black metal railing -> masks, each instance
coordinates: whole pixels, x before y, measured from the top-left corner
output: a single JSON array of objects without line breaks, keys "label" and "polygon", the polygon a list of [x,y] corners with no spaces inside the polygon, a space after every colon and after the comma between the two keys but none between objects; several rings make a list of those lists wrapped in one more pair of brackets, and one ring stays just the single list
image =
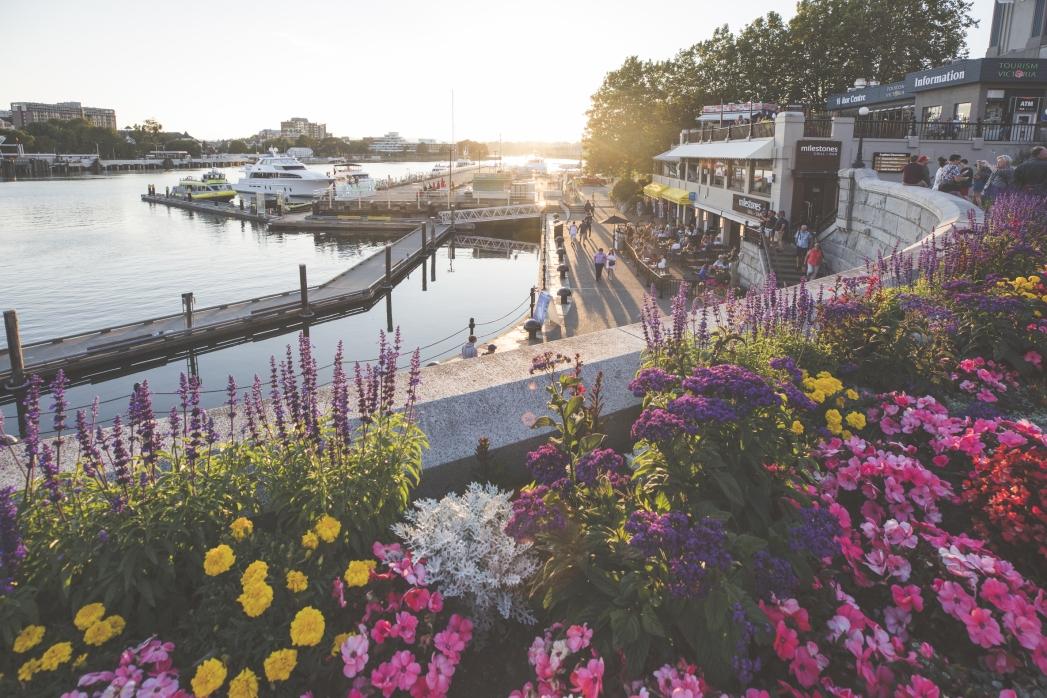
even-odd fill
[{"label": "black metal railing", "polygon": [[975,138],[982,138],[986,141],[1017,143],[1037,143],[1042,141],[1047,133],[1047,124],[1005,124],[976,122],[924,121],[884,121],[856,120],[854,136],[875,139],[903,139],[910,136],[916,136],[922,140],[939,141],[969,141]]}]

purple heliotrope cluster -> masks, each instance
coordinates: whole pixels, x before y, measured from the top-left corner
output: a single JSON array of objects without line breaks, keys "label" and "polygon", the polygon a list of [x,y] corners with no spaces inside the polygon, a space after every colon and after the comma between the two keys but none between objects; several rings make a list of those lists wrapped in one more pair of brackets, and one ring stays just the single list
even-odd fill
[{"label": "purple heliotrope cluster", "polygon": [[726,572],[732,563],[732,558],[727,549],[724,527],[721,521],[709,517],[693,522],[683,512],[671,512],[661,515],[648,511],[633,511],[625,525],[625,530],[631,537],[629,543],[647,557],[663,560],[668,568],[667,590],[677,598],[703,597],[710,587],[710,577],[719,572]]},{"label": "purple heliotrope cluster", "polygon": [[752,555],[752,568],[754,583],[754,591],[759,598],[766,600],[771,600],[772,596],[781,599],[789,598],[793,595],[798,584],[798,579],[790,562],[782,558],[777,557],[765,550],[759,550]]},{"label": "purple heliotrope cluster", "polygon": [[790,548],[795,551],[806,551],[818,559],[831,558],[837,555],[840,551],[840,546],[836,539],[842,532],[838,521],[835,516],[825,509],[811,507],[799,510],[800,523],[790,528],[788,537]]},{"label": "purple heliotrope cluster", "polygon": [[668,392],[677,388],[679,382],[676,376],[660,368],[649,368],[639,371],[638,375],[627,386],[635,397],[641,398],[650,393]]},{"label": "purple heliotrope cluster", "polygon": [[730,405],[722,399],[688,395],[684,395],[671,401],[667,406],[670,413],[686,421],[685,431],[692,434],[697,433],[700,424],[711,422],[722,423],[734,422],[738,417],[738,412]]},{"label": "purple heliotrope cluster", "polygon": [[739,417],[744,417],[759,408],[776,406],[780,401],[775,392],[762,377],[745,367],[733,364],[721,364],[717,366],[696,368],[691,375],[685,379],[682,384],[685,389],[697,396],[720,399],[732,403]]},{"label": "purple heliotrope cluster", "polygon": [[600,473],[613,473],[620,474],[625,472],[624,458],[612,449],[596,449],[579,459],[575,467],[575,477],[579,483],[592,486],[596,482]]},{"label": "purple heliotrope cluster", "polygon": [[551,530],[558,530],[564,528],[566,521],[563,513],[559,508],[551,507],[547,504],[544,498],[551,491],[547,485],[538,485],[534,487],[522,490],[512,502],[512,513],[505,529],[506,533],[518,541],[526,541],[533,540],[538,533]]},{"label": "purple heliotrope cluster", "polygon": [[670,440],[688,427],[683,419],[661,408],[655,407],[644,409],[632,426],[631,433],[633,440],[645,440],[658,442]]},{"label": "purple heliotrope cluster", "polygon": [[565,476],[567,467],[570,461],[569,456],[552,444],[547,443],[528,453],[526,465],[534,478],[539,484],[549,485]]}]

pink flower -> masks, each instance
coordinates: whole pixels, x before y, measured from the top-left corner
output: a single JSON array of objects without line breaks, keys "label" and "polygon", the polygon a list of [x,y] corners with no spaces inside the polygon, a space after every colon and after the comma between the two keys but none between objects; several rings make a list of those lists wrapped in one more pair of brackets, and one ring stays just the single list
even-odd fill
[{"label": "pink flower", "polygon": [[991,612],[975,606],[963,620],[967,628],[971,641],[984,648],[989,648],[1001,644],[1003,640],[999,625],[993,617]]},{"label": "pink flower", "polygon": [[344,664],[343,673],[348,678],[353,678],[362,672],[369,659],[368,653],[369,643],[365,634],[358,634],[348,637],[342,644],[340,650]]},{"label": "pink flower", "polygon": [[396,684],[399,689],[403,691],[409,691],[416,683],[421,673],[421,668],[414,656],[410,651],[405,650],[394,653],[390,661],[396,672]]},{"label": "pink flower", "polygon": [[373,687],[381,691],[385,698],[389,698],[397,688],[398,671],[391,662],[383,662],[372,671],[370,679]]},{"label": "pink flower", "polygon": [[1042,359],[1041,355],[1034,350],[1029,350],[1023,357],[1025,361],[1039,368],[1041,367]]},{"label": "pink flower", "polygon": [[940,694],[939,688],[930,680],[918,675],[913,675],[908,686],[905,687],[905,695],[915,698],[939,698]]},{"label": "pink flower", "polygon": [[411,561],[409,556],[406,556],[392,565],[392,569],[411,585],[425,584],[425,567],[420,563],[415,563]]},{"label": "pink flower", "polygon": [[784,621],[779,621],[776,628],[776,634],[774,642],[774,650],[781,659],[786,660],[792,659],[795,655],[798,644],[798,637],[797,632],[786,626]]},{"label": "pink flower", "polygon": [[407,591],[402,598],[402,603],[408,607],[412,611],[417,613],[425,609],[429,603],[430,599],[430,592],[426,588],[414,587]]},{"label": "pink flower", "polygon": [[923,601],[919,587],[915,585],[908,585],[903,587],[898,585],[891,585],[891,591],[893,600],[898,607],[909,612],[921,612],[923,609]]},{"label": "pink flower", "polygon": [[396,614],[396,625],[395,627],[396,633],[406,644],[413,644],[415,640],[416,629],[418,624],[418,618],[406,611],[401,611]]},{"label": "pink flower", "polygon": [[980,590],[980,596],[991,603],[997,608],[1001,610],[1007,610],[1011,607],[1010,592],[1009,587],[1005,584],[994,578],[989,578],[984,581]]},{"label": "pink flower", "polygon": [[585,625],[571,625],[567,631],[567,645],[571,653],[575,653],[582,649],[589,646],[594,632]]},{"label": "pink flower", "polygon": [[400,544],[396,543],[384,545],[376,540],[372,546],[372,552],[377,559],[387,562],[394,562],[398,560],[403,556]]},{"label": "pink flower", "polygon": [[795,653],[789,668],[793,675],[802,686],[809,688],[816,683],[823,667],[820,667],[818,658],[822,656],[817,652],[817,647],[814,643],[810,642],[796,648]]},{"label": "pink flower", "polygon": [[1022,646],[1028,650],[1035,650],[1043,640],[1041,633],[1041,623],[1033,611],[1029,615],[1007,612],[1004,616],[1004,625],[1014,636]]},{"label": "pink flower", "polygon": [[445,656],[439,653],[435,653],[430,661],[425,679],[425,683],[432,694],[441,695],[446,695],[450,688],[451,682],[451,678],[455,671],[455,664]]},{"label": "pink flower", "polygon": [[431,613],[440,613],[443,608],[443,596],[438,592],[435,591],[430,594],[428,608]]},{"label": "pink flower", "polygon": [[954,582],[946,581],[941,583],[937,591],[940,604],[945,612],[958,618],[965,616],[973,608],[975,603],[973,597],[966,593],[960,585]]},{"label": "pink flower", "polygon": [[602,679],[604,671],[604,663],[602,658],[595,658],[589,660],[585,665],[581,665],[572,672],[570,678],[572,689],[580,693],[583,698],[597,698],[602,693]]},{"label": "pink flower", "polygon": [[332,598],[334,598],[339,605],[340,608],[345,608],[347,604],[344,595],[345,586],[340,577],[336,577],[333,581],[332,586]]},{"label": "pink flower", "polygon": [[1016,692],[1012,689],[1004,689],[1000,691],[998,698],[1017,698]]},{"label": "pink flower", "polygon": [[379,619],[371,630],[371,637],[376,644],[382,644],[389,636],[396,637],[397,635],[396,630],[388,620],[384,619]]},{"label": "pink flower", "polygon": [[435,648],[456,662],[459,660],[461,652],[465,649],[466,642],[458,632],[448,629],[436,634],[434,641]]}]

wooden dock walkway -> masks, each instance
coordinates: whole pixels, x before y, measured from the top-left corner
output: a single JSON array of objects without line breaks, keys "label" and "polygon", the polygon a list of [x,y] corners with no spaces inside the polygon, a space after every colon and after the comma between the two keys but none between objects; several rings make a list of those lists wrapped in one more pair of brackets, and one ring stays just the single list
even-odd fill
[{"label": "wooden dock walkway", "polygon": [[[131,362],[153,356],[161,356],[181,349],[211,343],[230,336],[248,336],[261,329],[316,315],[364,311],[371,307],[453,233],[450,225],[435,223],[433,227],[421,225],[375,254],[319,286],[298,289],[216,306],[211,306],[83,333],[22,345],[23,374],[51,375],[61,368],[68,373]],[[0,385],[12,382],[12,370],[10,350],[0,348]]]},{"label": "wooden dock walkway", "polygon": [[209,201],[190,201],[172,196],[141,194],[142,201],[203,213],[218,215],[231,218],[256,222],[267,223],[278,219],[279,217],[244,209],[230,203]]}]

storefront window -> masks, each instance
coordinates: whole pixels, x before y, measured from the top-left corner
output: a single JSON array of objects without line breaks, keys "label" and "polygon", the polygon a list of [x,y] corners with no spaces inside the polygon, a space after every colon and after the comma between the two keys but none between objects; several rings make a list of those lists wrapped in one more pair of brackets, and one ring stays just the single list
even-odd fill
[{"label": "storefront window", "polygon": [[701,184],[709,185],[711,181],[712,171],[713,164],[711,160],[702,159],[700,162]]},{"label": "storefront window", "polygon": [[923,116],[922,120],[925,122],[932,122],[939,121],[942,115],[942,109],[941,105],[923,107]]},{"label": "storefront window", "polygon": [[773,164],[771,160],[754,160],[752,166],[750,192],[760,194],[770,194],[773,181]]},{"label": "storefront window", "polygon": [[677,178],[677,173],[678,167],[676,163],[667,162],[664,166],[664,176],[672,178]]},{"label": "storefront window", "polygon": [[747,161],[741,160],[731,160],[729,170],[729,179],[728,188],[735,191],[744,192],[747,178]]},{"label": "storefront window", "polygon": [[692,160],[690,161],[686,161],[686,180],[689,182],[698,183],[698,163]]},{"label": "storefront window", "polygon": [[724,188],[727,175],[727,164],[722,161],[716,161],[713,163],[712,178],[712,186]]},{"label": "storefront window", "polygon": [[966,122],[970,121],[971,105],[969,101],[964,103],[956,103],[954,109],[954,120],[957,120],[961,122]]}]

